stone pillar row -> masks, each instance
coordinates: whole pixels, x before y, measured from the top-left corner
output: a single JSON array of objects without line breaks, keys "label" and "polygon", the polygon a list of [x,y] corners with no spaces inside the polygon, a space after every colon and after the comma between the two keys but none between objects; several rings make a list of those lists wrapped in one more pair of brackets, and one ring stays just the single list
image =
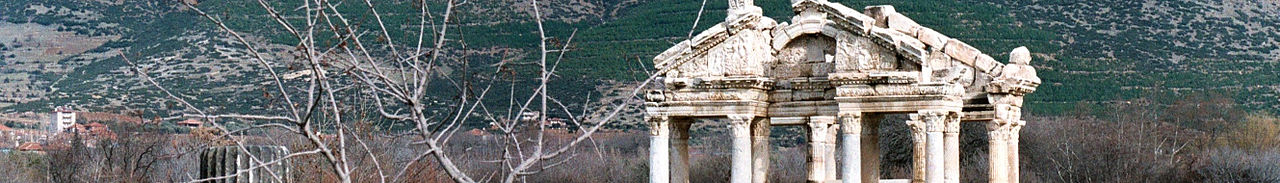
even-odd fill
[{"label": "stone pillar row", "polygon": [[1025,122],[1020,120],[1012,121],[1006,121],[996,120],[988,124],[990,171],[990,182],[1004,182],[1015,183],[1019,182],[1019,150],[1018,141],[1020,129]]},{"label": "stone pillar row", "polygon": [[910,120],[906,122],[911,131],[913,143],[913,153],[912,182],[947,183],[959,183],[959,131],[960,113],[956,111],[934,110],[926,110],[910,115]]},{"label": "stone pillar row", "polygon": [[[689,153],[688,149],[689,129],[693,120],[686,118],[674,118],[667,116],[646,116],[646,121],[650,127],[650,168],[649,172],[650,182],[657,183],[685,183],[689,182]],[[753,115],[730,115],[728,116],[732,140],[731,171],[731,182],[738,183],[762,183],[766,181],[769,163],[769,123],[767,118],[757,118]]]},{"label": "stone pillar row", "polygon": [[[878,126],[881,119],[879,115],[865,116],[859,112],[844,112],[835,117],[827,116],[810,117],[809,127],[811,148],[808,181],[813,182],[833,182],[838,179],[845,183],[879,181],[879,167]],[[912,134],[913,148],[912,182],[936,182],[959,183],[959,150],[960,112],[931,110],[910,114],[911,119],[906,122]],[[675,119],[665,116],[646,116],[646,121],[650,126],[650,182],[661,183],[671,182],[688,183],[689,156],[688,151],[689,128],[692,122],[689,118]],[[768,140],[770,125],[767,118],[758,118],[753,115],[727,115],[732,138],[731,173],[731,183],[762,183],[766,181],[769,164],[769,144]],[[999,118],[988,123],[990,176],[990,182],[1018,182],[1018,133],[1024,122],[1015,118]],[[839,149],[843,159],[839,162],[841,168],[837,169],[836,152],[836,133],[842,140]]]}]

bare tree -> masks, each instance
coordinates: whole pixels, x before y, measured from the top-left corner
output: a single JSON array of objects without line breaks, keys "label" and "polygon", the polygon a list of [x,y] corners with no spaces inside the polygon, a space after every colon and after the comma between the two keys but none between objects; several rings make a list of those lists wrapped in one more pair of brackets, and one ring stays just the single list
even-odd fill
[{"label": "bare tree", "polygon": [[[323,0],[305,0],[295,11],[301,15],[281,14],[269,1],[257,0],[258,4],[283,31],[297,41],[294,60],[272,60],[259,51],[260,46],[226,24],[223,19],[209,14],[192,4],[185,6],[207,19],[246,48],[257,64],[256,68],[269,74],[272,91],[284,103],[264,106],[259,114],[215,114],[197,107],[178,94],[173,93],[150,76],[144,65],[138,65],[123,55],[145,82],[187,108],[188,117],[199,117],[209,121],[243,121],[252,123],[246,127],[231,127],[218,123],[208,123],[223,133],[229,142],[247,153],[244,146],[253,142],[232,136],[259,130],[283,131],[273,138],[298,138],[305,142],[283,159],[319,156],[328,172],[339,182],[402,182],[417,178],[408,175],[423,163],[431,163],[455,182],[517,182],[528,176],[565,163],[578,153],[576,147],[592,140],[592,136],[617,117],[630,103],[595,107],[608,109],[606,115],[589,118],[576,116],[563,102],[548,93],[555,73],[566,52],[571,52],[575,31],[558,48],[548,44],[553,40],[543,26],[541,3],[531,0],[533,21],[537,24],[539,41],[535,86],[518,90],[513,77],[509,101],[513,104],[506,112],[492,110],[484,102],[502,74],[494,73],[488,78],[459,78],[442,68],[449,65],[467,65],[465,52],[452,51],[466,49],[462,40],[450,39],[456,8],[470,3],[466,0],[446,0],[443,12],[431,12],[425,0],[418,2],[420,22],[408,34],[418,38],[399,42],[392,33],[405,30],[387,27],[374,3],[369,0],[361,1],[368,11],[374,22],[353,22],[338,6],[352,6]],[[482,162],[504,166],[499,172],[473,172],[450,151],[451,147],[467,145],[451,143],[455,135],[470,124],[493,124],[500,131],[501,155]],[[551,113],[568,114],[578,133],[568,140],[556,141],[546,137],[552,132],[543,124]],[[374,131],[356,126],[367,120],[388,121],[412,128],[405,131]],[[285,80],[276,69],[286,67],[292,63],[301,63],[307,78],[303,80]],[[648,84],[656,79],[661,70],[653,72],[626,95],[634,99]],[[433,92],[451,91],[460,96],[444,104],[432,101]],[[236,175],[285,161],[265,160],[250,155],[251,159],[260,165],[237,171]],[[519,115],[526,112],[541,113],[534,123],[522,122]],[[398,158],[394,153],[403,150],[414,153],[410,158]],[[229,175],[190,181],[201,182],[236,177]],[[529,97],[515,96],[516,91],[529,91]],[[432,109],[448,109],[446,114],[432,113]],[[377,25],[371,30],[362,29],[361,24]],[[274,174],[270,177],[281,181],[286,175]],[[411,139],[403,144],[389,141]],[[437,82],[447,82],[442,89]],[[508,67],[500,63],[492,67]]]}]

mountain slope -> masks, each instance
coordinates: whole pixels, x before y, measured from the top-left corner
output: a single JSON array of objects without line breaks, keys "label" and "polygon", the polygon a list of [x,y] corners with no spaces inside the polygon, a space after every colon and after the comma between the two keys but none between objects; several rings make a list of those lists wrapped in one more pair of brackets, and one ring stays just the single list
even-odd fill
[{"label": "mountain slope", "polygon": [[[877,0],[869,1],[841,1],[850,7],[889,4],[921,24],[976,46],[1002,61],[1009,49],[1027,45],[1036,56],[1033,63],[1046,83],[1028,99],[1028,111],[1041,114],[1059,114],[1081,104],[1099,105],[1138,98],[1154,98],[1168,102],[1187,94],[1205,92],[1227,93],[1249,109],[1280,111],[1280,83],[1275,76],[1280,74],[1280,35],[1277,2],[1184,0],[1172,1],[1066,1],[1062,0],[1008,1],[980,0],[948,1],[931,0],[906,2]],[[4,60],[0,75],[23,77],[26,84],[0,89],[0,94],[46,88],[30,101],[2,108],[6,112],[47,110],[50,106],[73,103],[90,109],[146,109],[166,113],[182,107],[161,101],[164,97],[139,81],[117,55],[122,52],[152,71],[152,76],[204,106],[226,106],[228,112],[255,110],[254,106],[277,103],[263,96],[266,80],[241,46],[213,27],[211,23],[171,1],[121,1],[117,4],[95,1],[71,3],[49,0],[16,0],[0,9],[0,19],[14,24],[56,27],[81,36],[108,40],[93,49],[59,58],[55,64],[42,64],[63,69],[35,69],[30,58]],[[602,85],[641,80],[655,54],[687,37],[702,2],[679,0],[599,1],[579,0],[558,0],[545,3],[550,36],[567,43],[570,33],[575,35],[554,83],[576,83],[553,86],[566,103],[580,103],[603,90],[577,84]],[[465,48],[455,43],[450,55],[463,55],[470,63],[449,63],[446,68],[470,70],[468,74],[491,73],[493,63],[508,62],[515,75],[532,75],[537,38],[529,7],[524,1],[504,0],[489,2],[476,2],[460,7],[453,39],[465,42]],[[279,31],[254,2],[235,0],[202,1],[198,7],[229,21],[234,29],[244,33],[271,54],[271,61],[289,62],[290,37]],[[417,25],[416,13],[421,6],[413,1],[393,1],[374,4],[393,30],[414,30]],[[723,20],[725,1],[710,0],[696,29],[701,30]],[[783,22],[792,14],[786,1],[757,1],[767,15]],[[392,44],[404,45],[416,39],[411,31],[392,31]],[[353,15],[369,11],[362,3],[349,2],[338,8]],[[371,16],[352,17],[367,30],[376,30]],[[284,14],[296,13],[297,4],[273,2]],[[442,12],[442,1],[428,1],[427,8],[433,12]],[[440,92],[436,97],[451,98],[450,92]],[[531,80],[520,80],[516,84],[527,85]],[[509,96],[504,90],[493,96]],[[1,57],[15,51],[0,51]]]}]

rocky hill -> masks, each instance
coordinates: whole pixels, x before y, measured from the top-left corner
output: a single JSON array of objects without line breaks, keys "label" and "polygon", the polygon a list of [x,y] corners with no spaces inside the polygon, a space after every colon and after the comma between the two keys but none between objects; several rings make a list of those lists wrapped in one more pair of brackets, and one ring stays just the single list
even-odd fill
[{"label": "rocky hill", "polygon": [[[1072,1],[1060,0],[1015,1],[973,0],[951,1],[843,1],[849,7],[888,4],[925,26],[964,41],[998,58],[1006,58],[1007,50],[1026,45],[1036,54],[1033,63],[1046,83],[1027,100],[1031,113],[1056,115],[1079,105],[1101,105],[1141,98],[1173,101],[1186,94],[1208,92],[1227,94],[1251,109],[1280,112],[1280,38],[1280,5],[1277,1],[1129,0]],[[123,54],[152,71],[151,76],[202,106],[222,106],[213,110],[233,112],[256,110],[255,106],[277,102],[265,96],[267,79],[243,48],[200,16],[173,1],[10,0],[0,4],[0,102],[0,112],[44,111],[55,105],[73,104],[82,108],[105,110],[140,109],[165,114],[180,108],[140,81],[119,56]],[[642,78],[654,55],[687,36],[702,2],[682,0],[557,0],[542,2],[551,36],[563,40],[577,31],[555,82],[580,83],[597,86],[561,85],[551,89],[573,104],[608,99],[609,104],[619,102],[618,98],[601,97]],[[456,39],[467,44],[450,51],[474,63],[445,65],[452,69],[493,69],[490,64],[509,62],[515,72],[531,71],[532,64],[521,64],[533,59],[537,37],[527,1],[500,0],[496,1],[473,1],[459,8]],[[270,60],[288,63],[292,59],[290,42],[253,0],[200,0],[198,7],[226,20],[269,53]],[[422,4],[417,1],[378,1],[374,4],[393,30],[410,30],[418,21],[415,16]],[[698,30],[723,20],[725,1],[708,0]],[[785,22],[791,13],[788,1],[757,1],[767,15]],[[368,11],[367,5],[353,1],[340,5],[341,11],[358,14]],[[272,2],[284,13],[297,13],[297,3]],[[430,0],[426,5],[432,12],[443,10],[442,0]],[[392,33],[393,40],[414,40],[407,31]],[[364,26],[375,25],[371,16],[352,17]],[[282,72],[298,72],[282,66]],[[440,98],[449,98],[448,92],[441,92]]]}]

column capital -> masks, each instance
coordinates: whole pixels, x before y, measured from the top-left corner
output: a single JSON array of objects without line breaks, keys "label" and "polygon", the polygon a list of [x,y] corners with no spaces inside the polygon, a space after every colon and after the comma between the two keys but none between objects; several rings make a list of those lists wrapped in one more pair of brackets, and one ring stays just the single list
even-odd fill
[{"label": "column capital", "polygon": [[731,125],[749,125],[751,121],[755,119],[756,115],[744,114],[737,114],[733,115],[727,115],[726,117],[729,121],[730,126]]},{"label": "column capital", "polygon": [[839,115],[839,122],[841,130],[841,133],[846,134],[860,134],[862,130],[862,116],[861,112],[841,112]]},{"label": "column capital", "polygon": [[749,138],[752,134],[752,123],[756,117],[753,115],[728,115],[727,117],[729,120],[729,125],[728,127],[733,135],[733,138]]},{"label": "column capital", "polygon": [[836,116],[812,116],[808,117],[808,118],[810,122],[808,123],[812,124],[814,123],[825,124],[838,124],[838,119],[840,119]]},{"label": "column capital", "polygon": [[944,133],[959,133],[961,127],[960,125],[961,121],[960,119],[965,115],[961,112],[953,112],[955,113],[951,113],[946,117],[945,122],[945,126]]},{"label": "column capital", "polygon": [[690,133],[689,129],[690,129],[692,123],[691,123],[685,119],[677,119],[668,122],[668,126],[670,131],[671,138],[678,139],[686,139],[690,138]]},{"label": "column capital", "polygon": [[912,120],[921,123],[924,127],[925,131],[930,132],[943,132],[946,128],[947,123],[953,112],[949,111],[931,110],[925,110],[911,115]]},{"label": "column capital", "polygon": [[862,111],[840,111],[840,118],[863,118],[863,113],[860,112]]},{"label": "column capital", "polygon": [[753,118],[750,124],[751,132],[752,136],[759,136],[767,139],[769,135],[771,129],[771,125],[768,118]]},{"label": "column capital", "polygon": [[1011,125],[1011,122],[1006,121],[997,119],[998,120],[993,120],[987,124],[989,138],[992,140],[998,140],[1003,141],[1009,139],[1013,129],[1015,125]]},{"label": "column capital", "polygon": [[666,135],[670,134],[671,125],[670,121],[670,117],[665,115],[645,115],[644,118],[645,121],[649,126],[650,135],[653,136]]},{"label": "column capital", "polygon": [[1005,127],[1005,134],[1010,141],[1017,141],[1020,135],[1020,131],[1023,126],[1024,126],[1026,122],[1021,120],[1019,120],[1012,122],[1008,123],[1007,127]]},{"label": "column capital", "polygon": [[918,117],[912,115],[910,120],[907,120],[905,123],[908,127],[911,133],[915,134],[918,133],[924,133],[927,128],[923,121],[918,120]]}]

